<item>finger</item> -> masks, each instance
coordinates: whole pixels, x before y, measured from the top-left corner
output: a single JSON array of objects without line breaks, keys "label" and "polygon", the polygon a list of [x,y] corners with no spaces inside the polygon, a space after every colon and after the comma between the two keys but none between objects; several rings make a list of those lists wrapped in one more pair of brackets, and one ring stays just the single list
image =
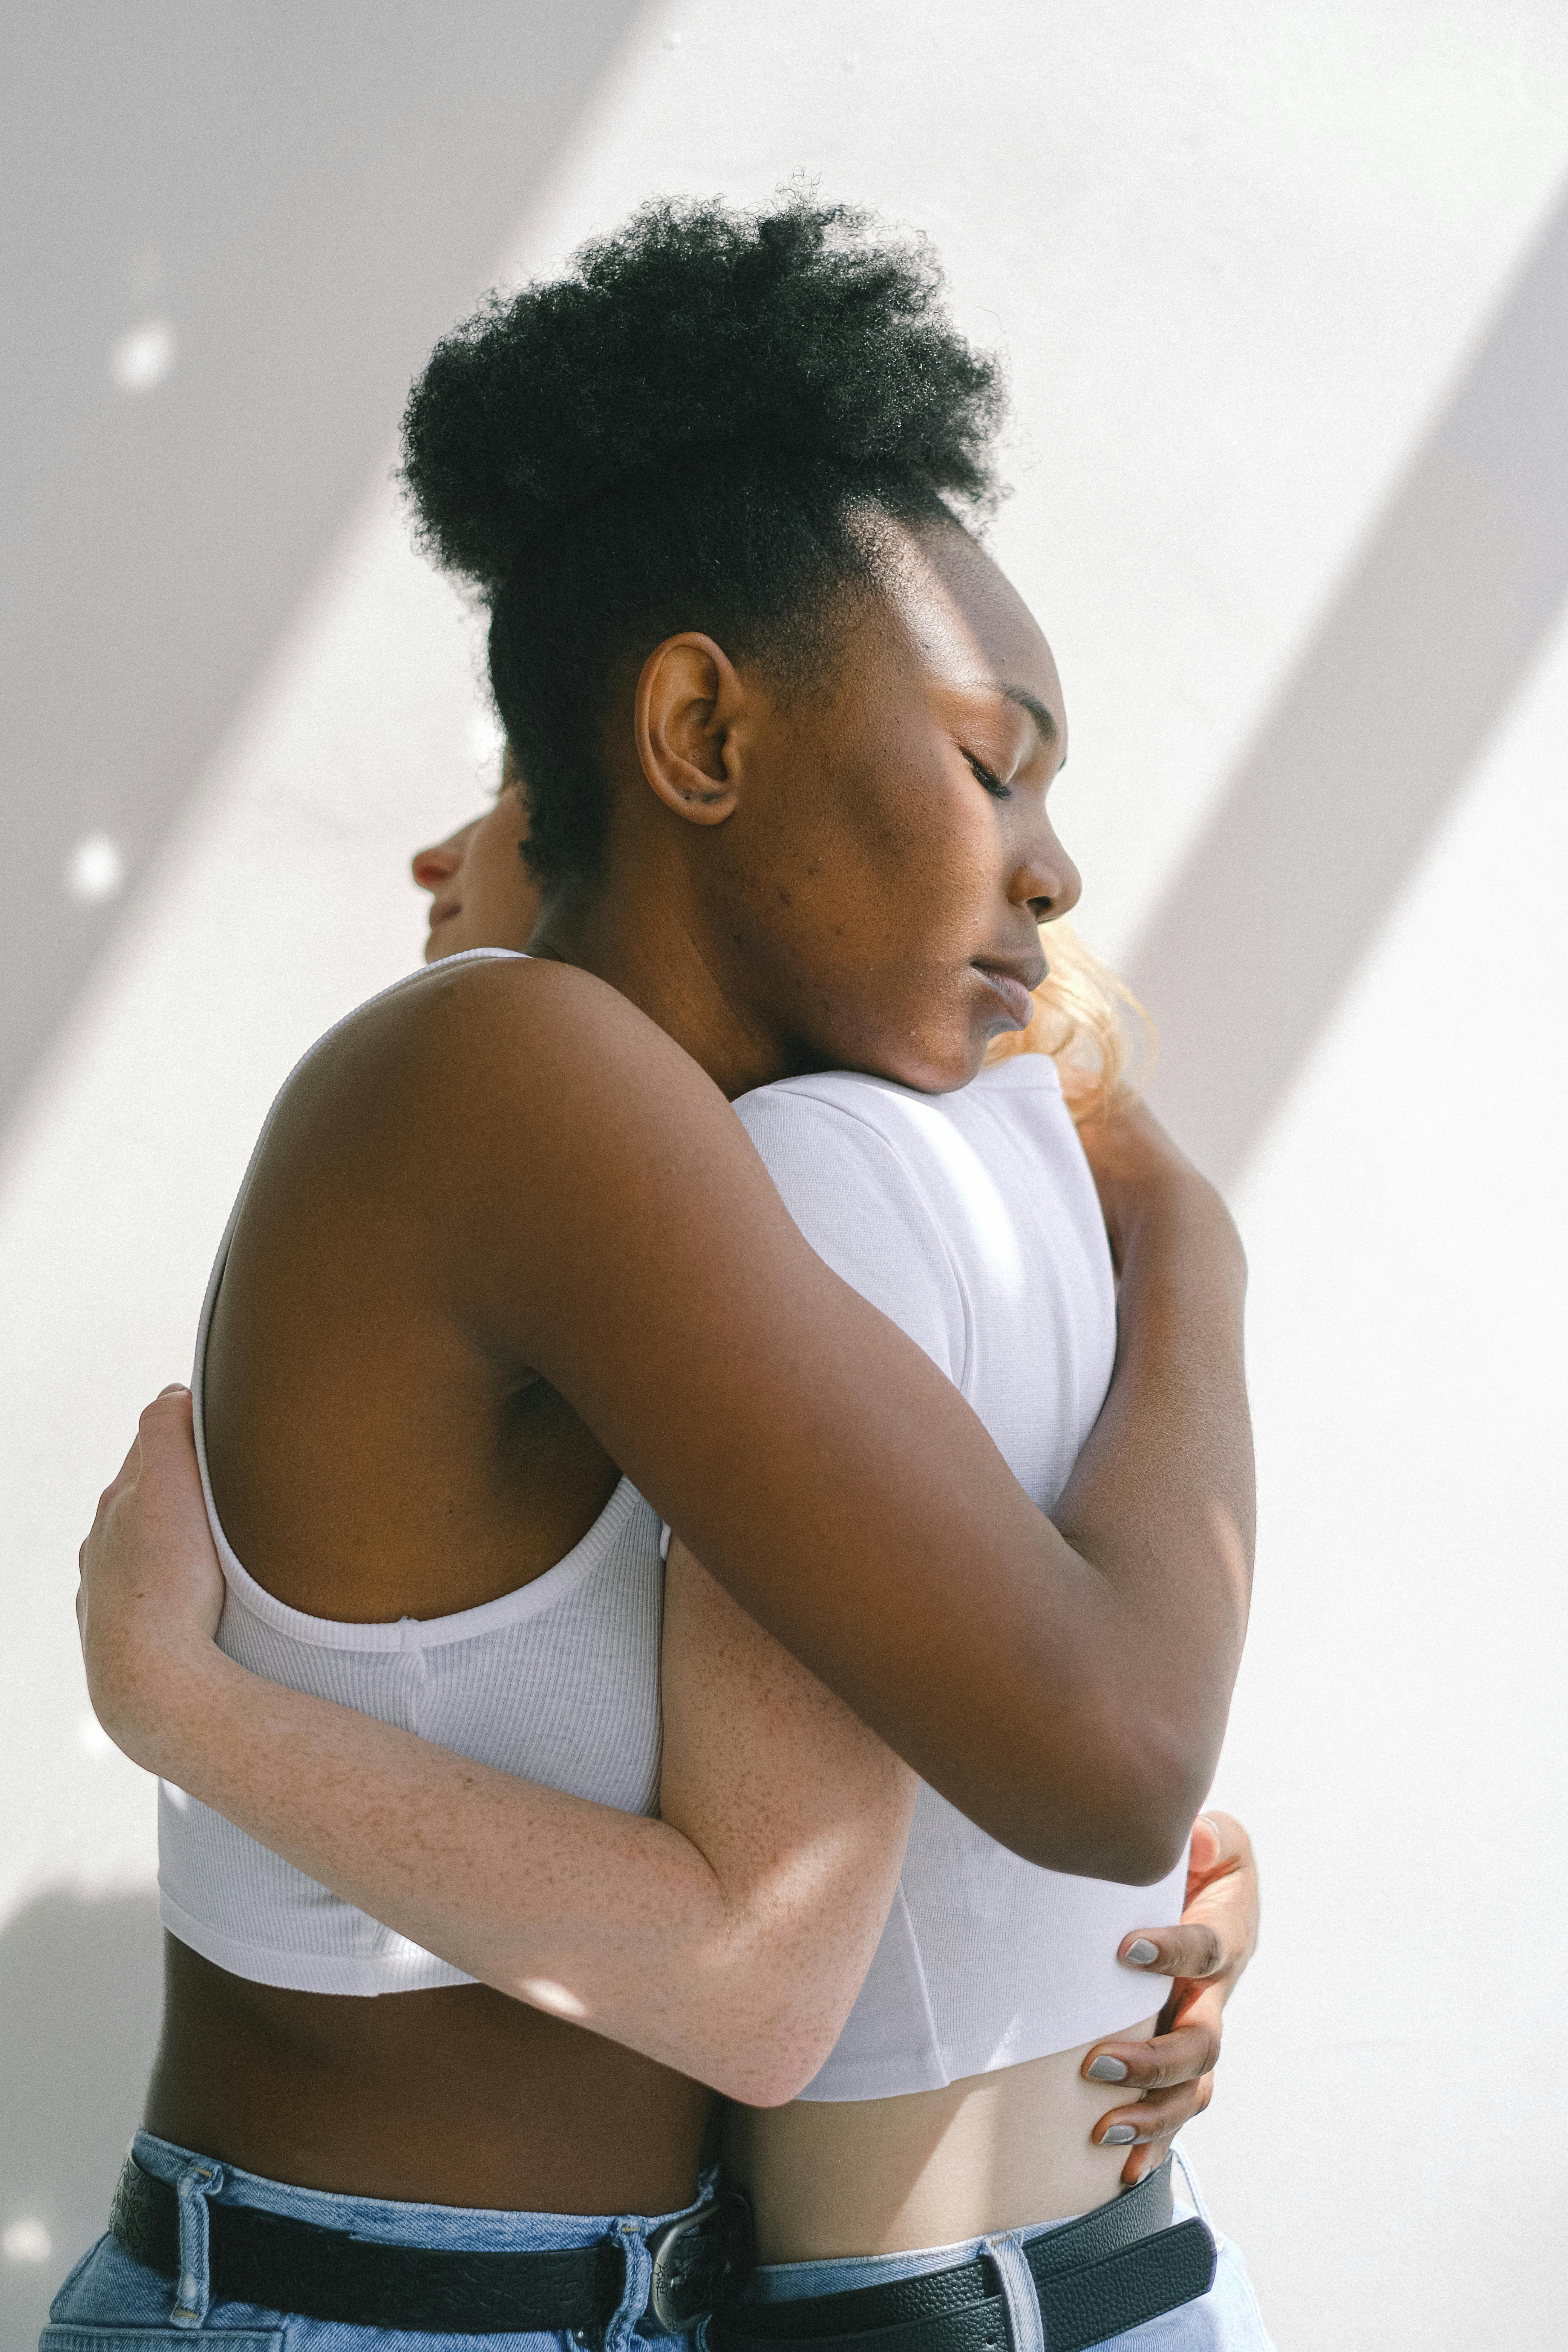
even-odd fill
[{"label": "finger", "polygon": [[95,1526],[124,1487],[133,1480],[140,1467],[142,1441],[140,1430],[112,1480],[100,1494],[95,1516]]},{"label": "finger", "polygon": [[1236,1883],[1249,1881],[1256,1886],[1257,1867],[1250,1839],[1244,1826],[1229,1814],[1213,1812],[1200,1816],[1194,1825],[1189,1850],[1188,1874],[1184,1915],[1202,1898]]},{"label": "finger", "polygon": [[1219,1826],[1220,1817],[1205,1814],[1198,1817],[1194,1825],[1189,1850],[1188,1865],[1188,1895],[1202,1886],[1215,1871],[1223,1848],[1223,1833]]},{"label": "finger", "polygon": [[1124,1938],[1117,1955],[1121,1962],[1150,1975],[1201,1979],[1217,1974],[1239,1955],[1231,1952],[1217,1927],[1206,1920],[1187,1919],[1174,1926],[1139,1931]]},{"label": "finger", "polygon": [[1090,2134],[1091,2142],[1099,2146],[1157,2147],[1209,2106],[1213,2091],[1213,2076],[1206,2074],[1152,2094],[1134,2104],[1112,2110],[1098,2121]]},{"label": "finger", "polygon": [[171,1384],[163,1389],[153,1402],[143,1409],[139,1421],[139,1433],[143,1443],[178,1443],[182,1438],[190,1443],[192,1428],[192,1399],[190,1391],[180,1384]]},{"label": "finger", "polygon": [[1203,2025],[1217,2039],[1223,2032],[1224,2009],[1234,1982],[1227,1975],[1194,1983],[1184,1979],[1174,1980],[1170,1997],[1156,2023],[1152,2039],[1157,2042],[1182,2028]]},{"label": "finger", "polygon": [[1124,2084],[1138,2092],[1161,2090],[1211,2073],[1218,2061],[1222,2039],[1217,2020],[1202,2017],[1184,2021],[1171,2032],[1144,2042],[1111,2042],[1099,2044],[1088,2054],[1080,2070],[1083,2079],[1095,2083]]},{"label": "finger", "polygon": [[1151,2139],[1131,2146],[1120,2177],[1123,2187],[1132,2187],[1156,2170],[1168,2159],[1171,2153],[1172,2142],[1170,2136],[1158,2136]]},{"label": "finger", "polygon": [[1200,1832],[1204,1833],[1205,1845],[1211,1837],[1214,1843],[1212,1854],[1205,1866],[1210,1875],[1216,1870],[1253,1867],[1255,1857],[1250,1837],[1244,1825],[1235,1817],[1220,1811],[1210,1811],[1200,1816],[1194,1826],[1194,1846]]}]

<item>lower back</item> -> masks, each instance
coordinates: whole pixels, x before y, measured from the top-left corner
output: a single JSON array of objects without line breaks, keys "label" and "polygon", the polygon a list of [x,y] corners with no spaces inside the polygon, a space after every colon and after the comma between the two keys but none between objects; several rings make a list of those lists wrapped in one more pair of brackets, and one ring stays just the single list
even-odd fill
[{"label": "lower back", "polygon": [[[1105,2088],[1081,2079],[1086,2045],[904,2096],[858,2101],[805,2101],[767,2111],[734,2110],[730,2120],[730,2155],[755,2208],[761,2261],[782,2263],[944,2245],[1018,2227],[1068,2218],[1108,2201],[1118,2190],[1126,2147],[1096,2147],[1088,2136],[1109,2105]],[[1145,2039],[1153,2030],[1153,2018],[1127,2030],[1126,2038]]]}]

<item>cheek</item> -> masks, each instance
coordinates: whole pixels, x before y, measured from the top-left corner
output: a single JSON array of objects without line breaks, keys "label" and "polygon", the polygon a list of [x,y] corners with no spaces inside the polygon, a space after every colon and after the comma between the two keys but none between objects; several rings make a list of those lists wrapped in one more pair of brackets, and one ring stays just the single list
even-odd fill
[{"label": "cheek", "polygon": [[934,740],[926,728],[889,722],[869,738],[843,778],[837,803],[844,832],[865,867],[906,886],[916,878],[940,891],[943,876],[956,876],[973,867],[993,826],[990,804],[967,772],[958,771],[949,744]]},{"label": "cheek", "polygon": [[953,779],[935,761],[918,768],[912,761],[892,777],[879,778],[858,803],[855,844],[868,901],[881,908],[901,935],[906,953],[915,961],[966,961],[978,948],[994,852],[994,821],[976,788]]},{"label": "cheek", "polygon": [[497,827],[489,839],[477,838],[466,863],[463,895],[465,910],[486,935],[475,944],[521,945],[538,915],[538,893],[521,855],[516,824]]}]

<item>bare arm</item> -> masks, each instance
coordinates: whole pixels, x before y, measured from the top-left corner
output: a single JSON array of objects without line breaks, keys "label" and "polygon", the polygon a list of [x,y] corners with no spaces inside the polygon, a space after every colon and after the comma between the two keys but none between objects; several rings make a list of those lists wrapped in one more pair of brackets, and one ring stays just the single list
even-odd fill
[{"label": "bare arm", "polygon": [[[663,1819],[651,1820],[523,1782],[353,1711],[281,1687],[237,1666],[210,1643],[173,1656],[163,1686],[182,1714],[187,1790],[352,1903],[495,1989],[600,2032],[753,2106],[794,2098],[831,2051],[868,1967],[896,1886],[914,1797],[914,1778],[854,1715],[763,1631],[677,1543],[671,1549],[665,1608]],[[188,1392],[175,1390],[153,1405],[102,1514],[108,1546],[131,1532],[149,1473],[161,1494],[161,1538],[188,1563],[180,1605],[216,1624],[223,1591],[195,1472]],[[142,1605],[166,1620],[166,1591],[149,1588]]]},{"label": "bare arm", "polygon": [[[693,1063],[613,992],[578,971],[536,963],[473,969],[422,993],[423,1041],[394,1034],[384,1050],[417,1063],[422,1139],[442,1137],[425,1181],[458,1311],[484,1347],[544,1372],[734,1599],[961,1810],[1030,1860],[1139,1883],[1163,1875],[1180,1849],[1212,1774],[1244,1630],[1251,1538],[1250,1456],[1241,1372],[1242,1258],[1224,1207],[1146,1118],[1115,1123],[1092,1148],[1121,1275],[1121,1345],[1110,1399],[1062,1501],[1062,1533],[1025,1496],[972,1410],[918,1348],[826,1267],[798,1234],[732,1112]],[[159,1687],[170,1651],[118,1639],[109,1612],[92,1673],[103,1720],[130,1752],[187,1786],[210,1766],[219,1728]],[[446,1846],[467,1799],[432,1759],[451,1819],[431,1835]]]}]

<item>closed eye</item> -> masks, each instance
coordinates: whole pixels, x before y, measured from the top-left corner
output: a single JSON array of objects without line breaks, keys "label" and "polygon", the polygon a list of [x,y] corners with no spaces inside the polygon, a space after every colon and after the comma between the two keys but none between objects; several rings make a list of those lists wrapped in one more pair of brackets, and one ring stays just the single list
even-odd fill
[{"label": "closed eye", "polygon": [[994,797],[1000,799],[1011,797],[1011,788],[1005,784],[987,767],[971,752],[965,751],[963,755],[976,779],[984,790]]}]

